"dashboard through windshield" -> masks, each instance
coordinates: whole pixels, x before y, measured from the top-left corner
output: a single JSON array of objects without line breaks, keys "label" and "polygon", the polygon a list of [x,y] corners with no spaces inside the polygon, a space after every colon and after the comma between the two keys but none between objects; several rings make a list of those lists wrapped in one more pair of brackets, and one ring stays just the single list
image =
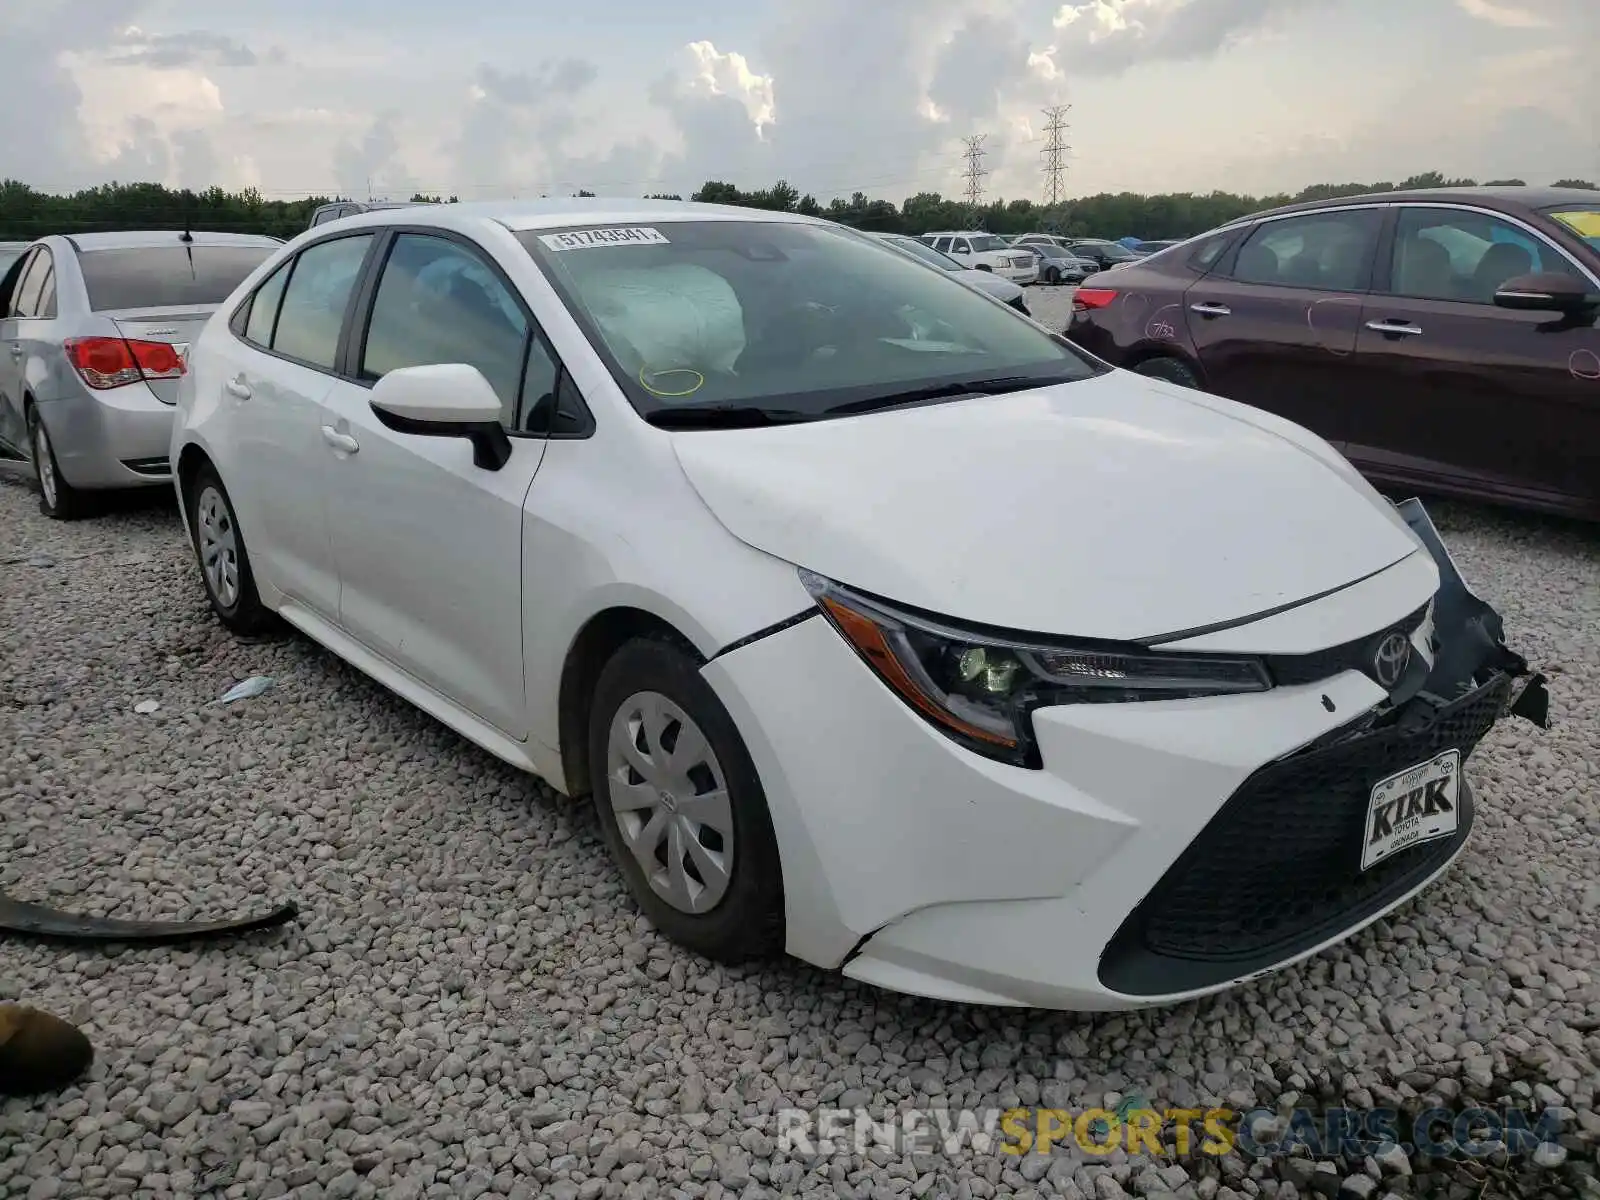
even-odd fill
[{"label": "dashboard through windshield", "polygon": [[730,423],[803,418],[888,407],[912,397],[961,397],[969,381],[973,392],[1015,390],[1086,379],[1106,369],[1052,333],[942,272],[936,272],[863,234],[805,221],[663,221],[654,226],[589,226],[518,233],[641,416],[701,406],[730,414]]}]

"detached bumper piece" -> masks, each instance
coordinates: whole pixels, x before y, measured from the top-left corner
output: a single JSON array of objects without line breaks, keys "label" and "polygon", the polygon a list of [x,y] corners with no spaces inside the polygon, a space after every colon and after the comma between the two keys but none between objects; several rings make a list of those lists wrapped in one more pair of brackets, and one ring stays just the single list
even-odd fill
[{"label": "detached bumper piece", "polygon": [[0,931],[39,939],[82,942],[164,944],[251,932],[277,927],[292,921],[298,914],[298,907],[290,902],[258,915],[231,919],[186,922],[152,921],[97,917],[71,913],[0,895]]},{"label": "detached bumper piece", "polygon": [[1453,749],[1463,765],[1496,722],[1509,713],[1548,728],[1549,699],[1541,677],[1504,644],[1500,615],[1468,590],[1421,505],[1413,500],[1398,507],[1440,566],[1441,586],[1434,599],[1435,661],[1426,681],[1303,749],[1257,771],[1242,785],[1115,933],[1101,959],[1098,976],[1105,987],[1132,996],[1167,995],[1212,987],[1273,968],[1382,913],[1448,865],[1470,836],[1475,799],[1465,777],[1460,780],[1454,833],[1401,850],[1364,871],[1360,865],[1373,789],[1379,782]]}]

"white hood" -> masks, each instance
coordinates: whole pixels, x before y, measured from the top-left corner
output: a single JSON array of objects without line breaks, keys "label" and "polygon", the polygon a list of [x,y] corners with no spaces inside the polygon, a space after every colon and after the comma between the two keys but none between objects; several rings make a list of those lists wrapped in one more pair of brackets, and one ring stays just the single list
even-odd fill
[{"label": "white hood", "polygon": [[1031,391],[796,425],[673,434],[677,456],[697,493],[732,534],[756,548],[852,587],[962,622],[1056,635],[1135,640],[1236,621],[1325,594],[1390,566],[1419,548],[1403,521],[1320,440],[1265,413],[1118,370],[1090,380]]}]

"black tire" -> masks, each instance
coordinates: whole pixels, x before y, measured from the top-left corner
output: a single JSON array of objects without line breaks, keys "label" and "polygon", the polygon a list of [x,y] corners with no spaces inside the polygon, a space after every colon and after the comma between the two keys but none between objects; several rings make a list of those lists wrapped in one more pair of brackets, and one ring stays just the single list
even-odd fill
[{"label": "black tire", "polygon": [[[225,627],[239,635],[253,636],[275,625],[275,615],[262,604],[255,583],[242,533],[238,528],[231,500],[214,467],[206,462],[197,471],[185,494],[185,513],[203,584],[213,611]],[[207,564],[207,552],[202,529],[202,502],[207,507],[206,523],[216,525],[218,534],[232,536],[233,586],[231,598],[219,589]],[[218,553],[227,552],[219,546]]]},{"label": "black tire", "polygon": [[977,270],[985,272],[992,272],[992,268],[986,264],[977,264],[975,268]]},{"label": "black tire", "polygon": [[26,416],[30,456],[34,467],[35,481],[40,493],[40,511],[48,518],[65,521],[80,519],[91,512],[91,498],[86,492],[71,485],[61,473],[50,436],[36,407],[30,404]]},{"label": "black tire", "polygon": [[1043,281],[1046,285],[1053,286],[1058,286],[1061,282],[1061,272],[1055,267],[1051,266],[1046,268]]},{"label": "black tire", "polygon": [[1177,358],[1163,356],[1146,360],[1134,367],[1134,372],[1196,390],[1203,390],[1199,377],[1188,364]]},{"label": "black tire", "polygon": [[[729,964],[773,955],[783,949],[785,937],[781,864],[764,793],[757,771],[729,713],[688,654],[663,639],[641,638],[626,642],[601,669],[590,714],[588,746],[594,805],[605,842],[636,903],[653,925],[671,940],[707,958]],[[611,733],[613,724],[644,695],[664,697],[699,729],[719,770],[731,820],[731,864],[721,896],[702,912],[688,911],[668,901],[655,887],[624,837],[622,821],[612,797]],[[726,855],[727,845],[718,834],[715,846],[707,843],[708,826],[688,834],[700,848]],[[700,782],[686,775],[697,794],[714,787],[712,768],[702,764]],[[661,729],[663,748],[670,754],[677,744],[670,722]],[[668,796],[672,821],[681,802],[652,787],[648,794]],[[653,860],[669,871],[664,849]],[[623,763],[619,771],[645,779]]]}]

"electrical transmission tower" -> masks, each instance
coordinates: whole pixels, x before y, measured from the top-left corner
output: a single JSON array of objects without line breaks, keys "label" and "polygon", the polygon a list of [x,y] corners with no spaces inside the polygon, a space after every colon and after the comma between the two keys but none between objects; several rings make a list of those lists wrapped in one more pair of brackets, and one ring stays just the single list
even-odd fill
[{"label": "electrical transmission tower", "polygon": [[1066,117],[1071,105],[1058,105],[1042,110],[1047,118],[1046,126],[1047,144],[1041,152],[1045,161],[1043,169],[1046,179],[1044,193],[1044,204],[1048,207],[1054,207],[1063,201],[1062,186],[1066,152],[1070,150],[1064,139],[1068,127]]},{"label": "electrical transmission tower", "polygon": [[980,205],[982,196],[982,178],[990,172],[981,166],[984,153],[983,145],[987,135],[980,134],[964,139],[964,158],[967,164],[962,176],[966,181],[966,194],[968,204],[975,214]]}]

